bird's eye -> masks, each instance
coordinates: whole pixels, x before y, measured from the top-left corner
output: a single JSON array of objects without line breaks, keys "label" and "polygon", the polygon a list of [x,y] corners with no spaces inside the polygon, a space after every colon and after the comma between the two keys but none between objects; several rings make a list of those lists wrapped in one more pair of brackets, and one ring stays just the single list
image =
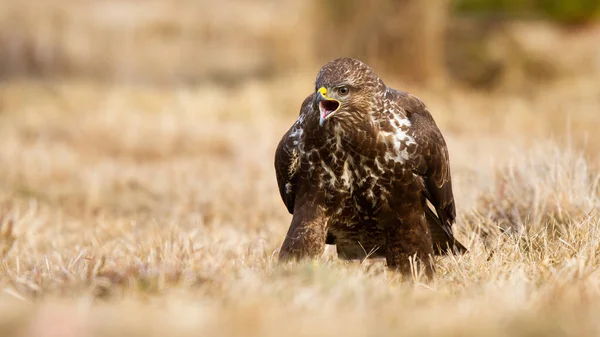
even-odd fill
[{"label": "bird's eye", "polygon": [[345,86],[341,86],[343,87],[338,88],[338,92],[342,95],[347,95],[349,92],[349,88]]}]

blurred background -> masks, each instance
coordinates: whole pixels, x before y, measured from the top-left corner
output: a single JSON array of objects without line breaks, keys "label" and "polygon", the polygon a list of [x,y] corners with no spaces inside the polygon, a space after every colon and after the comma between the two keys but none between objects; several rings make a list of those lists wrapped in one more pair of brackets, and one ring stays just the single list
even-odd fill
[{"label": "blurred background", "polygon": [[547,83],[566,76],[597,75],[600,68],[600,27],[596,22],[600,13],[600,0],[391,0],[363,1],[359,0],[291,1],[261,0],[227,0],[218,2],[205,0],[80,0],[17,1],[4,0],[0,4],[0,79],[5,81],[16,78],[83,78],[101,81],[169,85],[191,85],[208,82],[223,85],[238,85],[253,79],[267,79],[296,72],[306,71],[313,74],[326,61],[342,55],[360,58],[396,81],[434,86],[457,85],[472,89],[495,90],[526,90],[534,84]]},{"label": "blurred background", "polygon": [[[493,171],[511,165],[509,151],[528,149],[532,144],[550,140],[557,142],[560,151],[573,148],[586,154],[592,167],[600,166],[600,135],[594,129],[600,122],[600,1],[596,0],[288,0],[47,0],[0,0],[0,187],[8,204],[16,197],[40,199],[75,212],[102,212],[163,214],[200,212],[204,216],[230,214],[228,198],[248,194],[247,204],[253,204],[256,188],[264,189],[265,209],[276,210],[287,223],[276,188],[272,160],[276,144],[297,116],[300,103],[312,91],[317,70],[327,61],[340,56],[356,57],[370,64],[389,86],[416,94],[429,106],[449,145],[456,184],[464,189],[457,195],[463,206],[476,199],[476,188],[470,195],[465,187],[493,185]],[[165,183],[182,175],[165,172],[165,168],[183,164],[195,185]],[[233,188],[234,180],[246,182]],[[216,192],[205,192],[212,185]]]}]

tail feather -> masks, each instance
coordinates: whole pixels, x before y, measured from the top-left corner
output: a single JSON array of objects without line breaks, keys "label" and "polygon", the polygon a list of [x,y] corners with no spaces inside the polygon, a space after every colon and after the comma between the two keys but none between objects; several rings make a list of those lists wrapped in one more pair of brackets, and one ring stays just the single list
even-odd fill
[{"label": "tail feather", "polygon": [[455,239],[451,232],[447,232],[444,226],[438,216],[434,214],[432,210],[426,207],[426,218],[429,224],[432,237],[434,252],[437,255],[447,255],[451,251],[455,254],[463,254],[469,251],[459,241]]}]

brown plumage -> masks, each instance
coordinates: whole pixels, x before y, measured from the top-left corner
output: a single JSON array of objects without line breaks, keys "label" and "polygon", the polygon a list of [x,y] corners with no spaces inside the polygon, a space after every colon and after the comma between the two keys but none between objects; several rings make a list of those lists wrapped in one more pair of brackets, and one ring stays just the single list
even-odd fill
[{"label": "brown plumage", "polygon": [[[361,61],[349,58],[339,58],[323,66],[317,76],[315,91],[303,101],[298,119],[281,140],[275,153],[275,168],[280,194],[288,210],[293,216],[290,227],[280,251],[280,259],[315,257],[323,253],[325,244],[334,244],[341,259],[361,259],[369,257],[385,257],[389,267],[408,273],[410,269],[409,259],[414,256],[424,264],[427,275],[433,275],[432,254],[446,254],[450,249],[457,253],[466,252],[465,247],[453,238],[452,228],[456,215],[450,175],[449,157],[444,139],[425,105],[414,95],[388,88],[372,69]],[[433,205],[435,212],[427,206],[427,200]]]}]

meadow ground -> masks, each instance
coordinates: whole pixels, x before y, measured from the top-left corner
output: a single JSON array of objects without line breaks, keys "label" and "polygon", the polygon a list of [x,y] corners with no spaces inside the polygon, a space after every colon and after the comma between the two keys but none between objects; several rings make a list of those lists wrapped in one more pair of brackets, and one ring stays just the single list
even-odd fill
[{"label": "meadow ground", "polygon": [[600,87],[596,79],[565,80],[528,93],[482,94],[457,89],[431,90],[407,88],[428,103],[449,145],[458,212],[457,235],[470,249],[470,254],[439,258],[436,278],[428,283],[417,274],[408,281],[386,270],[383,261],[341,262],[330,248],[319,261],[281,265],[275,259],[291,219],[278,195],[273,164],[274,151],[279,139],[296,118],[301,100],[312,90],[313,73],[227,88],[205,85],[183,88],[102,85],[84,82],[6,82],[0,88],[0,289],[0,330],[4,336],[290,336],[323,335],[354,336],[420,335],[455,336],[590,336],[600,334],[600,270],[599,159]]}]

